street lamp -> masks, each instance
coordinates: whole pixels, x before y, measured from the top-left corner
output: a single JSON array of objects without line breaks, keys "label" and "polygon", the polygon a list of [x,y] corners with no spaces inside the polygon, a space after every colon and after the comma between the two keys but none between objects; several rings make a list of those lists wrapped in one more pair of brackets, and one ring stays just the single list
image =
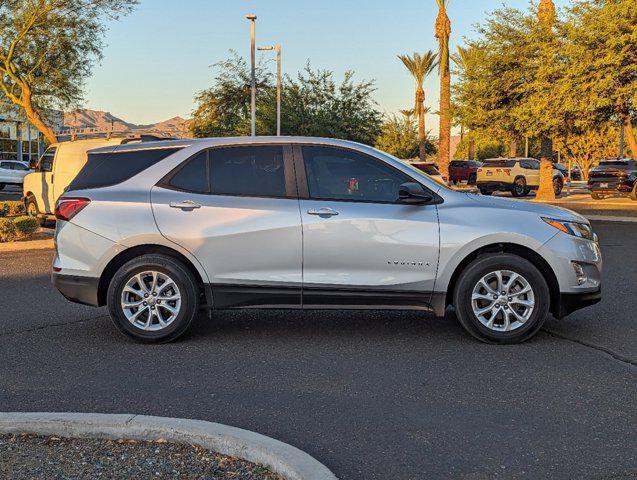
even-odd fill
[{"label": "street lamp", "polygon": [[253,14],[249,14],[244,17],[251,22],[250,27],[251,25],[251,135],[256,137],[256,87],[255,46],[255,23],[257,16]]},{"label": "street lamp", "polygon": [[279,43],[274,46],[259,47],[258,50],[263,51],[276,50],[277,54],[277,136],[281,136],[281,47]]}]

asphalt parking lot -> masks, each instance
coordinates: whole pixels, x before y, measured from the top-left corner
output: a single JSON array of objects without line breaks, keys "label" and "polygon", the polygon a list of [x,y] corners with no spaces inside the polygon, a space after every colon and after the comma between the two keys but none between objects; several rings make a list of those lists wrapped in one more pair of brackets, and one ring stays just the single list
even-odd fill
[{"label": "asphalt parking lot", "polygon": [[451,318],[437,319],[418,312],[335,312],[255,311],[218,313],[212,321],[203,316],[188,335],[172,345],[144,346],[129,342],[116,332],[105,312],[68,303],[51,287],[48,277],[52,251],[0,253],[0,411],[69,411],[143,414],[204,419],[257,431],[301,448],[333,470],[339,478],[346,479],[629,478],[637,478],[637,308],[637,223],[594,222],[605,259],[603,302],[560,321],[551,320],[534,340],[519,346],[488,346],[472,340]]}]

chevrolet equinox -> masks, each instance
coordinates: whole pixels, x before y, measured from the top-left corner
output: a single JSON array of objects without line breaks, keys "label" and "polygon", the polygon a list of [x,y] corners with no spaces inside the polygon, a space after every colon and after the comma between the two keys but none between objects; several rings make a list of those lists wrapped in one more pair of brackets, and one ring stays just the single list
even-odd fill
[{"label": "chevrolet equinox", "polygon": [[109,146],[89,151],[86,164],[56,204],[56,248],[51,281],[68,300],[95,306],[106,306],[118,330],[140,342],[167,342],[183,334],[201,309],[273,308],[314,309],[420,309],[442,316],[452,308],[461,324],[472,336],[489,343],[519,343],[534,336],[550,313],[558,319],[601,299],[601,256],[596,236],[585,218],[566,209],[509,199],[492,198],[448,189],[422,172],[389,155],[365,145],[333,139],[289,137],[249,137],[169,141]]}]

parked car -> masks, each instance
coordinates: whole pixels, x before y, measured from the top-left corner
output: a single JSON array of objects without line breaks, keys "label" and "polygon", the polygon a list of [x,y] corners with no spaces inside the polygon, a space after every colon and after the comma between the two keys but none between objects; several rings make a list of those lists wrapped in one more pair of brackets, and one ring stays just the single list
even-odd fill
[{"label": "parked car", "polygon": [[89,152],[88,161],[58,203],[52,282],[70,300],[94,306],[106,305],[115,324],[123,333],[142,342],[166,342],[184,333],[202,306],[212,310],[235,308],[401,308],[433,311],[439,317],[452,305],[462,326],[477,339],[494,343],[517,343],[534,336],[550,313],[559,318],[601,299],[601,258],[599,245],[587,219],[571,211],[546,205],[479,196],[452,190],[394,157],[362,144],[332,139],[289,137],[249,137],[183,140],[102,148]]},{"label": "parked car", "polygon": [[[34,172],[25,177],[23,188],[23,199],[28,215],[44,220],[54,215],[55,203],[85,164],[87,160],[87,151],[100,147],[110,146],[112,148],[117,145],[141,141],[145,139],[140,137],[118,137],[108,139],[103,137],[99,138],[85,139],[52,144],[39,159]],[[152,136],[148,139],[157,139]]]},{"label": "parked car", "polygon": [[19,186],[23,185],[24,177],[30,172],[29,163],[15,160],[0,160],[0,190],[4,189],[6,185],[14,185]]},{"label": "parked car", "polygon": [[[578,166],[572,165],[571,168],[571,181],[577,181],[581,180],[581,172]],[[553,162],[553,167],[561,172],[565,180],[569,179],[568,178],[568,171],[569,171],[568,167],[562,164],[557,163]]]},{"label": "parked car", "polygon": [[[483,195],[490,195],[495,191],[510,191],[514,197],[521,197],[526,195],[539,187],[540,171],[540,161],[530,158],[520,158],[504,159],[500,158],[485,160],[484,165],[478,169],[477,178],[477,187]],[[564,183],[564,176],[559,170],[553,169],[553,183],[555,194],[559,195],[563,189]]]},{"label": "parked car", "polygon": [[436,162],[430,162],[412,161],[408,164],[414,167],[428,175],[439,183],[446,184],[444,178],[439,171]]},{"label": "parked car", "polygon": [[449,165],[450,181],[455,184],[465,181],[470,185],[475,184],[477,179],[477,169],[483,166],[482,162],[470,160],[452,160]]},{"label": "parked car", "polygon": [[604,160],[600,161],[598,166],[592,168],[589,174],[588,187],[591,193],[592,198],[597,200],[602,199],[609,195],[618,194],[630,197],[632,200],[637,201],[637,161],[629,159]]}]

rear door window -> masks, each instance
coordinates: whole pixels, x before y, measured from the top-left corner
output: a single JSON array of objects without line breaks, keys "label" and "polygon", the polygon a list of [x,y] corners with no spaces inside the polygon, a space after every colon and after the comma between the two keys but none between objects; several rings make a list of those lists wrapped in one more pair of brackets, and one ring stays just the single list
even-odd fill
[{"label": "rear door window", "polygon": [[89,153],[87,162],[69,186],[68,190],[76,190],[105,187],[122,183],[178,151],[184,147],[177,147],[142,149],[126,150],[124,146],[105,153]]},{"label": "rear door window", "polygon": [[282,146],[238,146],[234,147],[214,148],[209,151],[209,168],[210,188],[211,194],[224,195],[286,197],[286,178],[285,165]]}]

